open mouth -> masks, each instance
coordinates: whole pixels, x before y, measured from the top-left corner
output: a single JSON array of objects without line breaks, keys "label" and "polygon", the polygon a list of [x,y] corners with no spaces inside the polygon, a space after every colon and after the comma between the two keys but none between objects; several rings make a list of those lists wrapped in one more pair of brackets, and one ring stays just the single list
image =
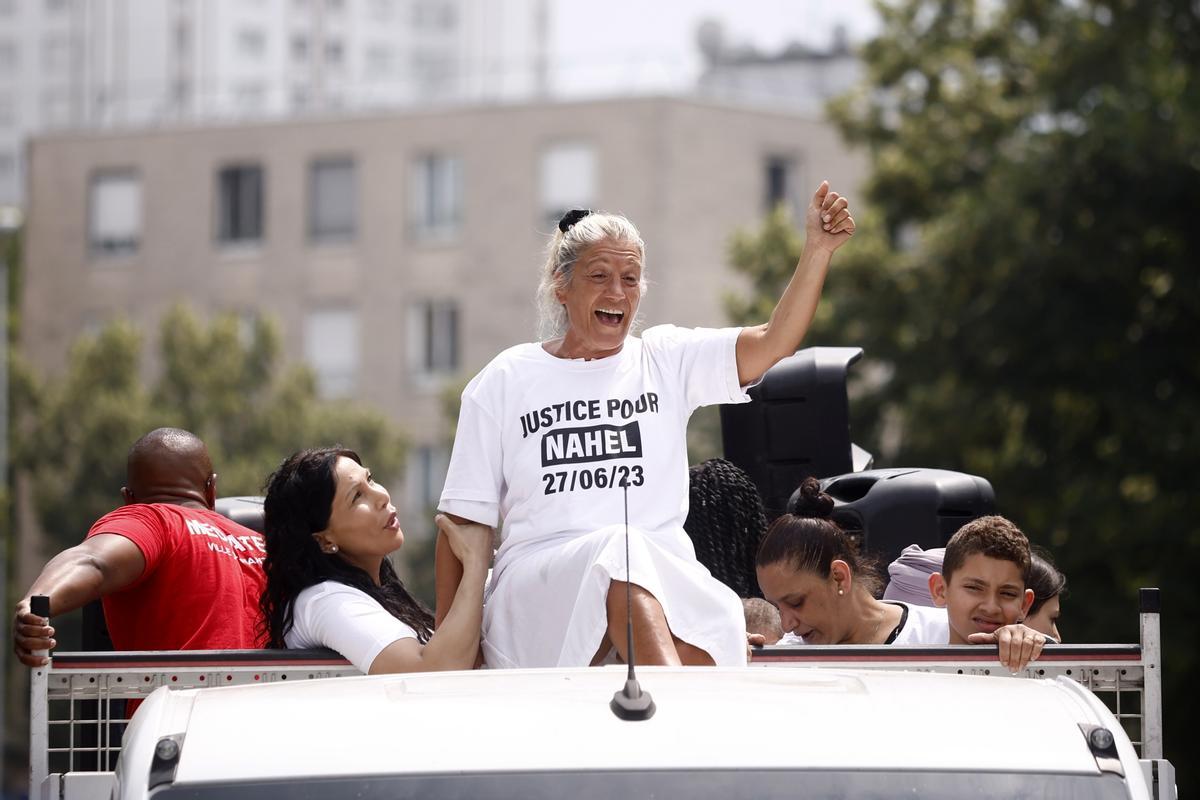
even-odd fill
[{"label": "open mouth", "polygon": [[389,516],[386,524],[384,527],[387,529],[394,529],[398,527],[398,520],[396,512],[392,512]]},{"label": "open mouth", "polygon": [[595,314],[599,321],[604,325],[614,327],[619,327],[622,323],[625,315],[623,311],[608,309],[598,309]]}]

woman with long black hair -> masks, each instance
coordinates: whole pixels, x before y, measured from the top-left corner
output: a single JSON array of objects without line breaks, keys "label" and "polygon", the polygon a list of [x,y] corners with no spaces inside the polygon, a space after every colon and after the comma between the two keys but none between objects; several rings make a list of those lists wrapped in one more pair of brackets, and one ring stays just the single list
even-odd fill
[{"label": "woman with long black hair", "polygon": [[387,556],[402,546],[404,538],[387,490],[375,481],[356,452],[339,447],[303,450],[288,457],[268,480],[264,511],[267,583],[261,603],[269,648],[328,647],[337,651],[367,674],[473,668],[479,651],[483,585],[490,559],[490,537],[438,515],[437,524],[465,569],[450,610],[435,634],[432,614],[404,588]]}]

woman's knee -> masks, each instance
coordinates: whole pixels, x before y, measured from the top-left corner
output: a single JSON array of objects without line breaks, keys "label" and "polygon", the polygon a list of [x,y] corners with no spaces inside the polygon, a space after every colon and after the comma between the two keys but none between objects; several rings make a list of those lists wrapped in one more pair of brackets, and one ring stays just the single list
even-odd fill
[{"label": "woman's knee", "polygon": [[692,666],[712,666],[716,663],[709,653],[676,637],[670,629],[662,605],[652,593],[635,583],[629,584],[622,581],[613,580],[610,584],[607,600],[609,631],[614,644],[621,640],[621,636],[614,636],[613,631],[622,631],[627,620],[632,619],[635,628],[661,642],[662,647],[673,648],[682,664]]},{"label": "woman's knee", "polygon": [[688,666],[715,666],[715,661],[711,655],[706,651],[682,640],[677,637],[673,637],[676,650],[683,665]]},{"label": "woman's knee", "polygon": [[638,584],[611,580],[607,596],[606,605],[610,618],[616,613],[623,618],[626,613],[630,613],[638,620],[661,619],[665,625],[665,614],[660,603],[653,594]]}]

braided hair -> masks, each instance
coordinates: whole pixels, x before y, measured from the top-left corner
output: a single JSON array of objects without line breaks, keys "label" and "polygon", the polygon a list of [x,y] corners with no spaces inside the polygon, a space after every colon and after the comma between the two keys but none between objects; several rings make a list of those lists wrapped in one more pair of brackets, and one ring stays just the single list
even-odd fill
[{"label": "braided hair", "polygon": [[414,629],[420,642],[426,643],[432,634],[433,615],[406,590],[389,560],[382,560],[379,585],[364,570],[349,563],[340,556],[323,553],[313,535],[327,528],[336,489],[336,465],[339,458],[348,458],[361,465],[361,458],[354,451],[339,447],[302,450],[288,457],[268,479],[264,504],[265,558],[266,587],[260,601],[264,637],[269,648],[286,648],[285,637],[294,624],[294,602],[302,590],[328,580],[337,581],[360,590],[372,597],[389,613]]},{"label": "braided hair", "polygon": [[762,597],[755,574],[755,554],[767,525],[765,511],[756,486],[746,473],[727,460],[716,457],[690,468],[690,506],[684,527],[692,541],[698,559],[713,576],[728,586],[741,597]]}]

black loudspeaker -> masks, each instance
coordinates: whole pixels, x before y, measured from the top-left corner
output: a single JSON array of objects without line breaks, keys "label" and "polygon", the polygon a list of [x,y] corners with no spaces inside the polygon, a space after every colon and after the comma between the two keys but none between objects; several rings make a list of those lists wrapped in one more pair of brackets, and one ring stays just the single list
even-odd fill
[{"label": "black loudspeaker", "polygon": [[846,386],[848,368],[864,354],[861,348],[809,347],[771,367],[758,385],[749,390],[751,403],[724,405],[720,408],[724,457],[745,471],[757,485],[770,521],[784,511],[789,498],[804,477],[837,475],[870,467],[871,455],[851,443],[848,400]]},{"label": "black loudspeaker", "polygon": [[865,471],[826,478],[821,481],[822,489],[835,499],[832,518],[865,549],[887,563],[896,558],[904,547],[916,543],[924,549],[944,547],[952,535],[965,523],[995,512],[995,499],[992,485],[985,478],[954,471],[918,468],[894,468]]}]

